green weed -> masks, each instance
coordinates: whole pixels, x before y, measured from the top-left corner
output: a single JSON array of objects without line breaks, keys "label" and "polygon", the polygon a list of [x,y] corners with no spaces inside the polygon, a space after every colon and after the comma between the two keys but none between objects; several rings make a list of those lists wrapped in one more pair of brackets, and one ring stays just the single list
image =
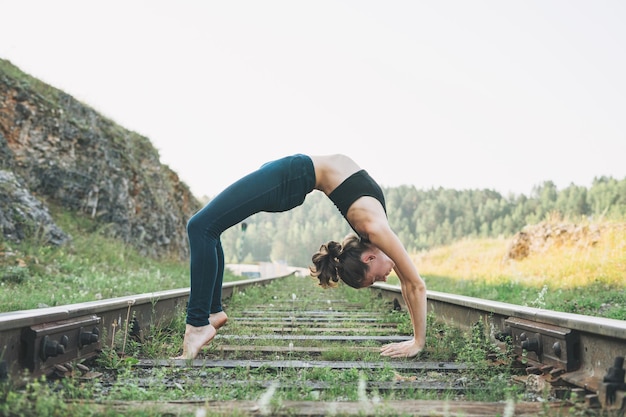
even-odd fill
[{"label": "green weed", "polygon": [[[91,301],[121,296],[188,287],[189,283],[188,262],[171,259],[152,259],[144,256],[132,247],[108,236],[106,230],[87,217],[76,214],[70,214],[52,207],[51,212],[59,226],[73,237],[71,242],[60,247],[42,246],[35,238],[18,243],[0,242],[0,289],[0,304],[3,312]],[[227,272],[225,281],[240,279]]]},{"label": "green weed", "polygon": [[48,380],[45,376],[30,381],[23,387],[16,387],[9,383],[0,384],[0,415],[8,417],[44,416],[61,417],[69,415],[79,417],[95,415],[89,407],[81,405],[80,401],[91,398],[93,390],[90,382],[81,382],[73,378],[62,380]]}]

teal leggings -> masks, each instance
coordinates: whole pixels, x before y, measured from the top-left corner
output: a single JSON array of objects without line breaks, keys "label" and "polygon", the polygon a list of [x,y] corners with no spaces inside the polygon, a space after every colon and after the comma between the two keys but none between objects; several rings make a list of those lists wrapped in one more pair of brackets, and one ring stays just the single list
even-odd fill
[{"label": "teal leggings", "polygon": [[297,154],[264,164],[261,168],[249,174],[228,187],[212,200],[202,209],[192,216],[187,225],[187,230],[190,247],[190,282],[191,288],[187,310],[187,323],[196,327],[207,325],[209,314],[222,311],[221,299],[224,268],[224,255],[220,239],[221,233],[252,215],[259,212],[280,212],[289,210],[302,204],[307,194],[313,190],[315,185],[315,173],[312,160],[307,155]]}]

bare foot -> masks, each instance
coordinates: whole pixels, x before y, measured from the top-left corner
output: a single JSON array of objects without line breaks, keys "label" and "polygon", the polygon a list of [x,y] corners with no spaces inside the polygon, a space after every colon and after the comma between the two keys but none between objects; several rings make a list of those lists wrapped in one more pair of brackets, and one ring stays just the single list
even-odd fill
[{"label": "bare foot", "polygon": [[228,318],[225,312],[221,311],[216,313],[211,313],[209,319],[210,324],[217,330],[223,326],[227,322]]},{"label": "bare foot", "polygon": [[184,337],[183,348],[183,354],[173,359],[194,359],[199,353],[203,346],[207,345],[216,335],[216,329],[210,324],[205,326],[197,327],[187,324]]}]

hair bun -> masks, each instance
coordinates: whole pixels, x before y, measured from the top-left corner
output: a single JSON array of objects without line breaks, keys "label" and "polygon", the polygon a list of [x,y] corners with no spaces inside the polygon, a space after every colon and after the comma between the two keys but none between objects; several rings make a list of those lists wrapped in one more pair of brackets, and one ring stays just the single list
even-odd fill
[{"label": "hair bun", "polygon": [[339,243],[335,241],[329,241],[327,245],[329,255],[333,257],[333,258],[337,258],[341,253],[342,249],[342,245]]}]

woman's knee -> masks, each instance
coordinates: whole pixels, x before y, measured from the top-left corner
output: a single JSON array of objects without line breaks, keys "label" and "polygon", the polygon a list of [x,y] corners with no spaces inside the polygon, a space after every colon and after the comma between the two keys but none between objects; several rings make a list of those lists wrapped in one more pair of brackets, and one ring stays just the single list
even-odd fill
[{"label": "woman's knee", "polygon": [[187,232],[190,242],[211,242],[215,241],[214,244],[219,243],[219,237],[223,231],[219,222],[216,221],[216,216],[211,214],[207,211],[202,211],[197,213],[188,220],[186,228],[187,228]]},{"label": "woman's knee", "polygon": [[210,227],[210,223],[205,217],[207,216],[202,216],[202,212],[198,212],[189,219],[186,226],[187,233],[189,238],[200,237],[202,236],[204,230],[206,230]]}]

